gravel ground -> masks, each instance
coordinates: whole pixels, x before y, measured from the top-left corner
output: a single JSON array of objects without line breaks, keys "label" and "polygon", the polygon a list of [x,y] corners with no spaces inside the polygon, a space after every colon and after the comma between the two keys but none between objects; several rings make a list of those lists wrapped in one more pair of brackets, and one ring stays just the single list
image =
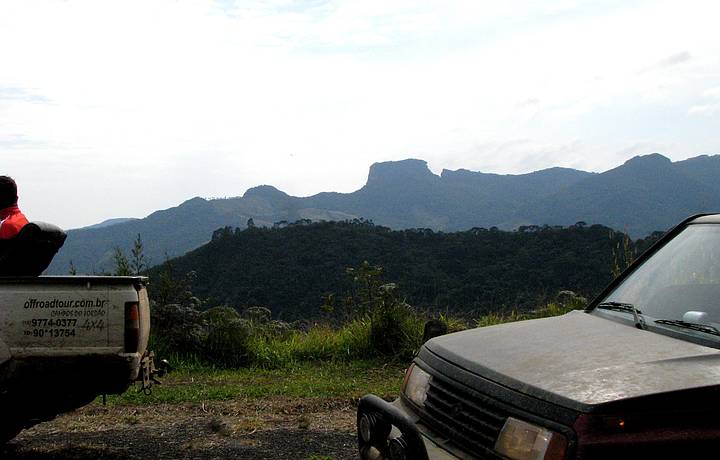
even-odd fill
[{"label": "gravel ground", "polygon": [[153,406],[126,406],[106,407],[94,404],[24,431],[15,439],[0,449],[0,458],[9,460],[46,459],[171,459],[343,459],[357,459],[355,432],[355,403],[347,400],[273,398],[268,400],[227,401],[204,404],[188,404]]}]

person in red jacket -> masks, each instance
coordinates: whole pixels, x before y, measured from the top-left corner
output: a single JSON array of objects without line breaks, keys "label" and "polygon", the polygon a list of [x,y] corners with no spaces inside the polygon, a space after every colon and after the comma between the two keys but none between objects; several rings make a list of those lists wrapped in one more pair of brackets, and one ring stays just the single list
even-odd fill
[{"label": "person in red jacket", "polygon": [[15,181],[11,178],[7,176],[0,176],[0,240],[6,240],[14,238],[27,223],[29,222],[20,210],[17,204],[18,199],[17,194],[17,187]]},{"label": "person in red jacket", "polygon": [[40,222],[29,223],[18,207],[17,187],[15,181],[7,176],[0,176],[0,277],[32,277],[39,276],[48,267],[56,253],[63,245],[66,238],[65,232],[58,227],[51,224]]}]

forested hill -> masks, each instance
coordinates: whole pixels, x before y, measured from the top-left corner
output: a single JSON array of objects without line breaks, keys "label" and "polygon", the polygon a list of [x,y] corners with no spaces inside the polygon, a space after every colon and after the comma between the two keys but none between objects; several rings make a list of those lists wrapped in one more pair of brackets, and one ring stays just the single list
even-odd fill
[{"label": "forested hill", "polygon": [[[588,226],[578,225],[567,228],[524,227],[514,232],[480,229],[454,233],[445,233],[422,229],[395,231],[362,221],[348,222],[296,223],[284,227],[235,229],[228,227],[215,231],[211,243],[169,262],[177,276],[194,270],[196,276],[192,288],[195,295],[208,301],[208,306],[227,305],[240,309],[250,306],[269,307],[278,318],[289,319],[318,317],[323,296],[334,292],[339,303],[352,287],[346,268],[359,266],[364,261],[384,267],[384,280],[397,283],[410,304],[419,308],[481,312],[516,307],[531,308],[562,290],[572,290],[586,296],[597,294],[611,279],[613,251],[623,239],[621,234],[599,225]],[[163,268],[158,266],[149,274],[155,280]]]}]

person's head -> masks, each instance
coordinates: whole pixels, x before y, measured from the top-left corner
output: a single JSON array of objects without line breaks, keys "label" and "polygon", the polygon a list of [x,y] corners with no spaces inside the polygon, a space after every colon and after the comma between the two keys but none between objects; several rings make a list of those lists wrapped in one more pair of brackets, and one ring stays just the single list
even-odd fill
[{"label": "person's head", "polygon": [[11,177],[7,176],[0,176],[0,210],[17,204],[18,197],[17,196],[17,187],[15,181]]}]

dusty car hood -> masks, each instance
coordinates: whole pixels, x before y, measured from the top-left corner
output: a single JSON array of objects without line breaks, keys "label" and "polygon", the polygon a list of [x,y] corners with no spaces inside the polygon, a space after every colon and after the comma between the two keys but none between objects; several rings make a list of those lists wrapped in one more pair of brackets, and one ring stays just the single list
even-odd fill
[{"label": "dusty car hood", "polygon": [[428,350],[443,359],[490,380],[531,395],[553,400],[568,407],[585,408],[625,399],[720,384],[720,354],[718,350],[636,328],[577,311],[558,317],[526,321],[470,330],[435,338],[425,344]]}]

